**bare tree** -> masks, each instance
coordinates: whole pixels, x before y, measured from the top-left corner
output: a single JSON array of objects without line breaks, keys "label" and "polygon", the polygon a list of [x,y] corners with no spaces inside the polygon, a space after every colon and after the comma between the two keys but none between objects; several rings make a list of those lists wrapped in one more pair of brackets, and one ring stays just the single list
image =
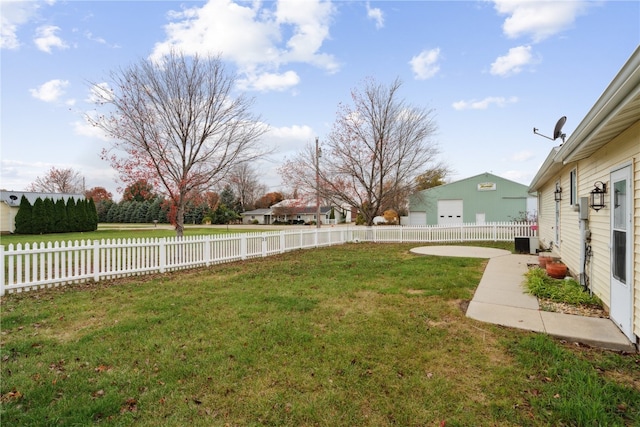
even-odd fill
[{"label": "bare tree", "polygon": [[78,194],[84,192],[84,178],[79,172],[72,169],[72,168],[63,169],[51,168],[44,177],[37,177],[34,183],[30,184],[27,188],[28,191],[42,192],[47,193],[59,193]]},{"label": "bare tree", "polygon": [[399,209],[398,204],[416,189],[416,177],[434,162],[438,151],[432,138],[436,130],[433,111],[411,106],[399,98],[400,81],[396,79],[390,86],[384,86],[372,80],[366,81],[362,90],[352,90],[353,107],[341,104],[331,133],[319,152],[310,144],[293,159],[286,162],[280,171],[286,181],[296,180],[301,189],[311,195],[318,191],[323,198],[330,199],[335,203],[345,203],[358,208],[367,225],[372,225],[374,217],[387,209]]},{"label": "bare tree", "polygon": [[254,101],[241,95],[236,96],[232,93],[236,79],[235,75],[228,73],[219,57],[191,57],[172,51],[157,64],[148,59],[110,74],[111,80],[108,84],[92,84],[92,88],[100,103],[109,105],[114,109],[106,115],[88,119],[96,126],[102,129],[116,141],[102,155],[119,171],[122,182],[131,183],[144,179],[168,196],[173,205],[172,210],[177,236],[183,236],[185,206],[189,199],[220,182],[234,165],[254,159],[262,155],[258,142],[268,127],[249,111]]},{"label": "bare tree", "polygon": [[233,167],[229,173],[227,180],[237,197],[240,203],[240,207],[242,211],[253,208],[256,202],[260,196],[266,193],[266,187],[264,184],[260,184],[257,171],[248,163],[241,163]]}]

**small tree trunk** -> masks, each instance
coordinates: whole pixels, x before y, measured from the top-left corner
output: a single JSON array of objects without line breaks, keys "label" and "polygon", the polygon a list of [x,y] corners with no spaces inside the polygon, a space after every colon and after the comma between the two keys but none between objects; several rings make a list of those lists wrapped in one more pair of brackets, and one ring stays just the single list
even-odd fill
[{"label": "small tree trunk", "polygon": [[183,237],[184,231],[184,214],[185,208],[184,203],[180,203],[177,210],[176,217],[176,223],[175,228],[177,237]]}]

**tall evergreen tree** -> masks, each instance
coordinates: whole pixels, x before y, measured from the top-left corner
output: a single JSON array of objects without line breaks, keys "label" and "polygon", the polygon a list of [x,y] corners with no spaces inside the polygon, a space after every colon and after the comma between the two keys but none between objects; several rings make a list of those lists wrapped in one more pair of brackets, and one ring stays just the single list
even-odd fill
[{"label": "tall evergreen tree", "polygon": [[147,212],[146,219],[146,223],[152,223],[153,221],[157,221],[161,223],[166,222],[161,219],[162,214],[161,211],[161,207],[162,201],[160,197],[156,197],[151,204]]},{"label": "tall evergreen tree", "polygon": [[106,222],[111,223],[117,223],[119,218],[120,206],[119,204],[113,203],[109,209],[106,216]]},{"label": "tall evergreen tree", "polygon": [[45,219],[46,213],[43,200],[39,196],[35,201],[33,205],[32,214],[32,228],[33,234],[42,234],[46,232],[46,226]]},{"label": "tall evergreen tree", "polygon": [[54,212],[54,222],[53,226],[54,232],[61,233],[70,231],[68,223],[66,209],[66,205],[63,198],[56,200]]},{"label": "tall evergreen tree", "polygon": [[20,203],[19,209],[16,215],[15,220],[15,232],[19,234],[32,234],[33,232],[32,209],[32,205],[25,196],[22,196]]},{"label": "tall evergreen tree", "polygon": [[127,201],[123,203],[127,206],[124,209],[122,222],[127,223],[131,223],[135,222],[134,215],[134,213],[136,209],[140,202],[134,200],[132,201]]},{"label": "tall evergreen tree", "polygon": [[71,196],[67,201],[66,205],[68,226],[68,231],[78,231],[78,218],[75,199]]},{"label": "tall evergreen tree", "polygon": [[53,233],[55,228],[55,205],[54,200],[48,197],[43,200],[44,209],[45,213],[43,220],[45,227],[45,233]]},{"label": "tall evergreen tree", "polygon": [[86,199],[80,199],[76,202],[77,224],[77,229],[73,231],[89,231],[89,220],[86,205]]},{"label": "tall evergreen tree", "polygon": [[147,213],[151,204],[150,201],[146,200],[144,201],[139,203],[135,210],[132,218],[132,222],[140,223],[144,223],[148,221],[146,221]]},{"label": "tall evergreen tree", "polygon": [[111,222],[107,219],[108,217],[108,213],[110,209],[115,203],[111,200],[100,200],[95,203],[94,201],[97,213],[97,222],[100,223]]},{"label": "tall evergreen tree", "polygon": [[87,208],[89,219],[89,229],[86,231],[95,231],[97,228],[99,221],[98,215],[97,208],[93,199],[89,198],[87,202]]}]

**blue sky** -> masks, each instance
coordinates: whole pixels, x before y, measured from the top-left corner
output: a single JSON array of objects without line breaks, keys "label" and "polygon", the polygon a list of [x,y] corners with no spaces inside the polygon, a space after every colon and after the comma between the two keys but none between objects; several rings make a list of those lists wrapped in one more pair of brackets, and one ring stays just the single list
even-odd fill
[{"label": "blue sky", "polygon": [[326,1],[302,0],[249,2],[225,0],[197,1],[0,1],[1,31],[1,155],[0,189],[22,190],[51,167],[77,169],[86,179],[86,187],[103,186],[119,198],[115,172],[98,155],[109,143],[82,119],[91,110],[89,82],[104,82],[109,73],[146,57],[158,57],[173,47],[189,53],[218,53],[238,76],[238,89],[255,98],[254,110],[271,128],[264,141],[275,151],[256,166],[270,192],[285,189],[276,170],[283,160],[331,130],[339,102],[350,102],[350,92],[369,76],[386,85],[398,77],[404,82],[399,95],[411,104],[433,110],[438,127],[435,139],[441,151],[440,159],[452,168],[451,181],[489,172],[528,185],[553,145],[560,144],[533,134],[533,127],[550,136],[559,117],[568,116],[564,131],[569,136],[640,42],[640,1]]}]

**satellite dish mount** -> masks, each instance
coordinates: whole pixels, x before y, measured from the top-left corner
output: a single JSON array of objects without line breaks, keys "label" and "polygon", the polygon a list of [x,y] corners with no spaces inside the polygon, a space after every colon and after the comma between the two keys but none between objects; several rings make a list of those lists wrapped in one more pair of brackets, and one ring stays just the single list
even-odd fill
[{"label": "satellite dish mount", "polygon": [[563,143],[565,142],[566,134],[562,133],[562,128],[566,122],[567,119],[566,116],[562,116],[557,122],[554,129],[553,138],[549,137],[538,132],[538,129],[534,127],[533,130],[534,134],[536,134],[544,137],[550,140],[554,141],[558,138],[561,138]]}]

